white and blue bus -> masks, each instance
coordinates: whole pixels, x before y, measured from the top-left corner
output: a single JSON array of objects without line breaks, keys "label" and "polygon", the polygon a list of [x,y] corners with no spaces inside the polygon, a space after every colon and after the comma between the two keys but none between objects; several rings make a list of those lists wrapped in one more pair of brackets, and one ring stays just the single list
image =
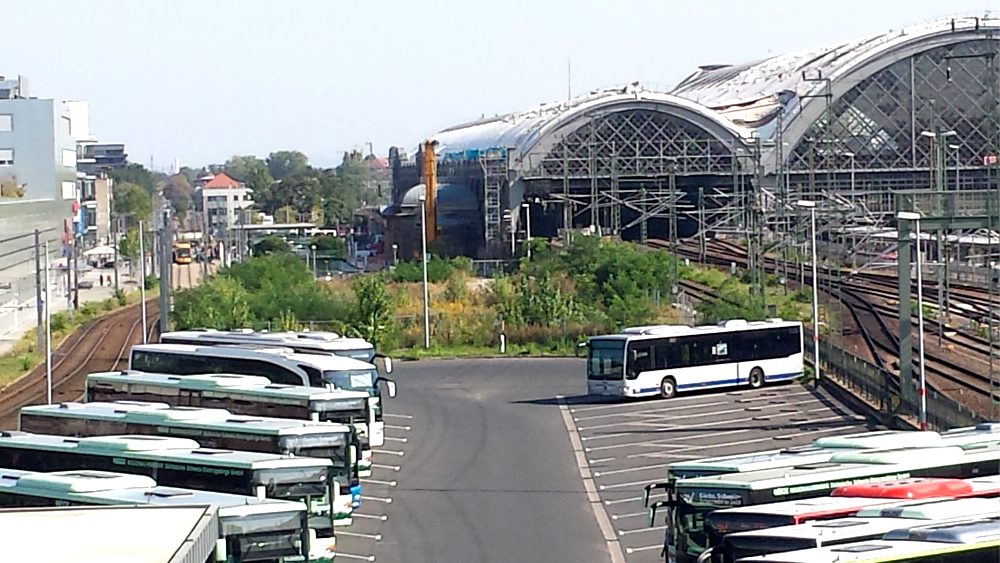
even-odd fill
[{"label": "white and blue bus", "polygon": [[744,385],[757,389],[766,383],[791,380],[803,374],[803,343],[801,322],[770,319],[758,322],[731,320],[708,326],[656,326],[627,328],[617,334],[592,337],[587,344],[587,364],[588,394],[627,397],[658,396],[671,399],[677,392]]}]

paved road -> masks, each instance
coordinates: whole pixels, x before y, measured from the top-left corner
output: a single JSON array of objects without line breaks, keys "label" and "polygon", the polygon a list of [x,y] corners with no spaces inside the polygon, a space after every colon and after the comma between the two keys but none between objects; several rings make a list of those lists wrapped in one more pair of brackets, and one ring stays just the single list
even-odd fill
[{"label": "paved road", "polygon": [[375,475],[365,486],[366,502],[353,526],[338,534],[339,558],[375,556],[377,561],[389,563],[477,563],[518,561],[632,563],[659,561],[663,527],[648,528],[640,499],[643,484],[664,479],[667,464],[679,460],[779,448],[808,443],[818,436],[864,431],[866,422],[829,396],[796,384],[762,389],[683,395],[669,401],[653,400],[611,402],[586,398],[582,359],[514,359],[399,362],[394,376],[400,387],[400,396],[387,402],[387,444],[375,454]]},{"label": "paved road", "polygon": [[558,359],[467,360],[449,360],[397,363],[395,378],[400,388],[399,396],[387,403],[387,412],[412,418],[385,419],[390,424],[411,426],[406,457],[375,454],[376,463],[402,463],[402,470],[393,474],[399,485],[390,489],[393,503],[383,505],[388,519],[382,527],[383,540],[373,545],[377,561],[388,563],[478,563],[522,561],[581,563],[608,561],[608,553],[578,471],[556,396],[579,394],[583,361]]}]

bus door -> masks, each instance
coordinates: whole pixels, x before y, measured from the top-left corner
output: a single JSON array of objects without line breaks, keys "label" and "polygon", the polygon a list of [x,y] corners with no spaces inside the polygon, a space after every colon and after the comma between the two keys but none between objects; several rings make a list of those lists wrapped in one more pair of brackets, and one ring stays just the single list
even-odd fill
[{"label": "bus door", "polygon": [[735,385],[739,384],[739,376],[738,363],[733,361],[733,359],[730,355],[731,350],[727,341],[720,339],[712,341],[711,353],[714,364],[714,383],[718,385]]}]

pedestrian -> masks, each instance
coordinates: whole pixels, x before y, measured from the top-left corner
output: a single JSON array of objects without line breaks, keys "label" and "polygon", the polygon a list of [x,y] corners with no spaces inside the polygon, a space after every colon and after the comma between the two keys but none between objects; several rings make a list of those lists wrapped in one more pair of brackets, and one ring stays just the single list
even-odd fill
[{"label": "pedestrian", "polygon": [[99,276],[99,282],[100,286],[104,287],[104,276],[100,275]]}]

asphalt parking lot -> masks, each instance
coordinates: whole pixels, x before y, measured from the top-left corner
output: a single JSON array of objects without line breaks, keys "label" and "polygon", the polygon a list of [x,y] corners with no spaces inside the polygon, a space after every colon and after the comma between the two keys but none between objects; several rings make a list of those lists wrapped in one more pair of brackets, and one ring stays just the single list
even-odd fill
[{"label": "asphalt parking lot", "polygon": [[[585,396],[563,397],[560,404],[586,488],[599,498],[607,519],[602,528],[614,561],[623,559],[631,563],[660,561],[665,527],[659,514],[654,527],[647,527],[647,512],[642,505],[642,490],[647,483],[665,480],[667,465],[678,461],[775,449],[806,444],[821,436],[862,432],[866,429],[865,420],[821,390],[797,384],[787,384],[756,390],[740,390],[681,395],[669,400],[653,399],[621,402],[593,401]],[[598,521],[605,519],[595,507]],[[662,496],[654,494],[651,502]]]}]

